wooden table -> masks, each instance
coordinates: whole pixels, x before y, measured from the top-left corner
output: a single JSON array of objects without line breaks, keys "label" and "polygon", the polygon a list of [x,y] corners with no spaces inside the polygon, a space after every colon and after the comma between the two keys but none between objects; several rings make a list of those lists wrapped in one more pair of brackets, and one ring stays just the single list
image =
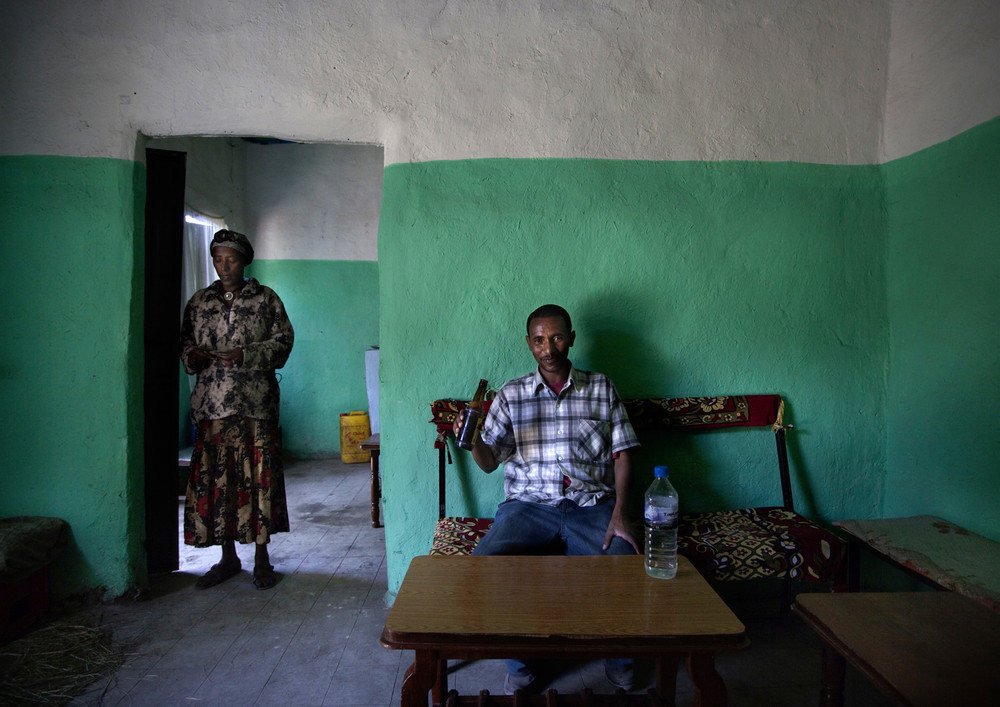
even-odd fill
[{"label": "wooden table", "polygon": [[934,706],[958,704],[977,705],[995,704],[1000,690],[1000,616],[955,592],[912,592],[799,594],[793,608],[824,641],[820,706],[837,707],[843,704],[845,661],[849,662],[896,704]]},{"label": "wooden table", "polygon": [[677,578],[662,581],[646,576],[643,556],[626,556],[416,556],[410,564],[385,625],[380,642],[388,648],[415,650],[415,659],[402,684],[402,707],[426,707],[428,690],[436,703],[442,702],[447,692],[446,659],[651,657],[656,659],[656,689],[669,705],[673,703],[678,662],[685,657],[701,705],[725,705],[727,689],[714,667],[714,653],[746,647],[745,627],[684,557],[680,558]]},{"label": "wooden table", "polygon": [[376,433],[363,440],[359,446],[362,450],[370,451],[371,479],[371,517],[372,527],[376,528],[381,527],[379,510],[380,506],[380,486],[379,465],[380,443],[380,434]]}]

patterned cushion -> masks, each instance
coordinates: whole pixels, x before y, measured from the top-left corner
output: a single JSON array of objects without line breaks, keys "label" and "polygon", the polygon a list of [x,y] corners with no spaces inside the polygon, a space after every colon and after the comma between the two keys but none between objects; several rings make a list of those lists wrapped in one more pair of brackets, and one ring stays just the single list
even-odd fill
[{"label": "patterned cushion", "polygon": [[430,555],[468,555],[493,524],[493,518],[453,517],[446,517],[438,520],[435,528]]},{"label": "patterned cushion", "polygon": [[[832,583],[834,591],[846,590],[846,548],[841,540],[797,513],[777,507],[768,507],[706,513],[682,515],[678,537],[679,552],[689,558],[702,575],[721,582],[769,578],[786,578],[809,582]],[[493,518],[447,517],[437,521],[430,555],[468,555],[493,524]]]},{"label": "patterned cushion", "polygon": [[679,528],[678,552],[689,558],[705,577],[719,581],[727,581],[783,577],[809,582],[832,583],[834,591],[846,590],[846,546],[839,538],[795,512],[778,507],[763,507],[727,511],[682,515]]}]

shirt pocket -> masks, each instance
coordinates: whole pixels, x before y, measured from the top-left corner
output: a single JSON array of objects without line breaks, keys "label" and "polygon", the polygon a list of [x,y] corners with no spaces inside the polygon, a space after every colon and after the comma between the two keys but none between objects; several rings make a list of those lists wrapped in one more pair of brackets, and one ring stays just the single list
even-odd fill
[{"label": "shirt pocket", "polygon": [[574,452],[578,460],[591,463],[603,461],[610,457],[610,423],[602,420],[582,419],[577,422],[577,433]]}]

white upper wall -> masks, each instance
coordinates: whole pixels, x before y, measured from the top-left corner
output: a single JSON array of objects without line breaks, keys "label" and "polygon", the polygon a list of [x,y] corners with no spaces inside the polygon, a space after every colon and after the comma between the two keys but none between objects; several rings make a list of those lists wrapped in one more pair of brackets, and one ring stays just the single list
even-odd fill
[{"label": "white upper wall", "polygon": [[382,148],[369,145],[275,144],[271,145],[250,145],[247,152],[247,209],[249,216],[246,228],[255,249],[255,257],[262,259],[377,261],[377,239],[384,159]]},{"label": "white upper wall", "polygon": [[995,0],[895,0],[892,5],[892,15],[888,86],[884,123],[884,159],[888,160],[909,154],[952,137],[957,134],[1000,115],[1000,3]]},{"label": "white upper wall", "polygon": [[575,0],[477,0],[332,3],[207,0],[179,3],[154,0],[28,3],[4,0],[0,43],[13,58],[4,81],[0,152],[135,157],[135,135],[265,135],[305,141],[349,141],[385,144],[387,162],[484,157],[582,157],[648,159],[762,159],[865,163],[877,157],[889,15],[881,3],[847,0],[834,3],[763,0],[752,2],[670,0],[653,3],[624,0],[580,3]]},{"label": "white upper wall", "polygon": [[223,138],[174,137],[146,141],[145,148],[185,152],[185,204],[204,215],[223,220],[229,228],[239,231],[246,228],[246,143],[240,139]]},{"label": "white upper wall", "polygon": [[[353,2],[190,0],[184,2],[89,0],[0,1],[0,39],[6,67],[0,86],[0,153],[99,156],[135,159],[137,135],[263,135],[310,142],[354,142],[385,145],[386,163],[482,157],[577,157],[670,160],[788,160],[831,163],[872,163],[917,145],[924,146],[967,123],[967,106],[942,105],[932,98],[952,75],[920,77],[892,51],[899,78],[891,87],[893,116],[932,103],[934,130],[925,130],[922,117],[898,122],[906,140],[882,132],[890,51],[890,22],[916,51],[921,32],[934,29],[909,15],[946,8],[976,27],[989,11],[986,0],[941,0],[891,4],[890,0],[657,0],[450,0],[392,0]],[[992,74],[976,85],[996,86],[995,72],[975,56],[950,61]],[[960,41],[942,42],[943,52],[965,52]],[[920,99],[905,95],[914,82],[920,87]]]}]

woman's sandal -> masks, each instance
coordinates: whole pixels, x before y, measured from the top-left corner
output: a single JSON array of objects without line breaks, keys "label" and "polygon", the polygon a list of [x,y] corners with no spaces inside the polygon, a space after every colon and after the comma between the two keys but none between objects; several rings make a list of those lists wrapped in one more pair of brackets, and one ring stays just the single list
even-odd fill
[{"label": "woman's sandal", "polygon": [[265,590],[273,587],[278,583],[278,578],[274,571],[273,565],[268,565],[265,567],[255,567],[253,571],[253,584],[259,590]]},{"label": "woman's sandal", "polygon": [[234,565],[228,565],[216,564],[211,567],[210,570],[198,579],[195,585],[195,589],[206,589],[217,585],[238,574],[241,570],[241,565],[238,563]]}]

